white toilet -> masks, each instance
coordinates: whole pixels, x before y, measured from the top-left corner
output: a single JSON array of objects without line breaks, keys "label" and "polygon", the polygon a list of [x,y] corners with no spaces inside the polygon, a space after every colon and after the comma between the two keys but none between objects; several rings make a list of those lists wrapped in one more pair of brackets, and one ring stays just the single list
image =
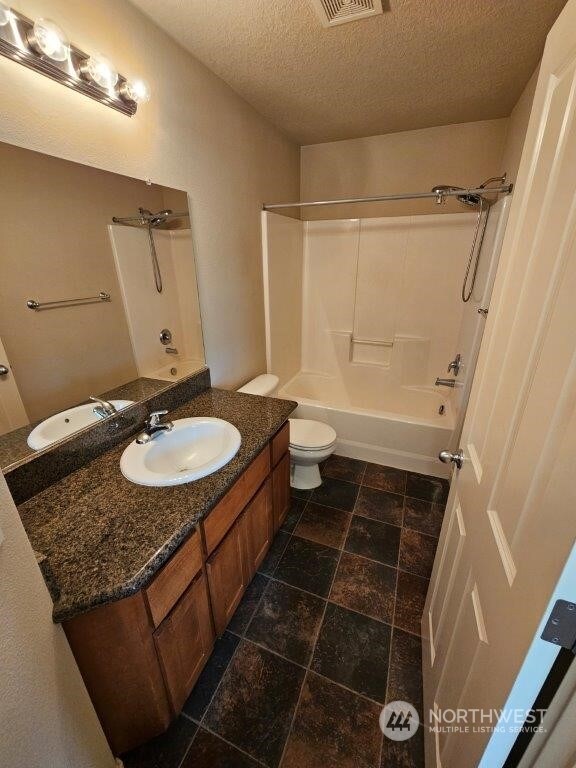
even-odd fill
[{"label": "white toilet", "polygon": [[[331,426],[321,422],[305,419],[291,418],[290,424],[291,486],[298,489],[312,489],[320,486],[322,482],[318,465],[332,454],[336,445],[337,434]],[[279,381],[278,377],[272,374],[262,374],[245,384],[237,391],[245,393],[264,396],[274,396]]]}]

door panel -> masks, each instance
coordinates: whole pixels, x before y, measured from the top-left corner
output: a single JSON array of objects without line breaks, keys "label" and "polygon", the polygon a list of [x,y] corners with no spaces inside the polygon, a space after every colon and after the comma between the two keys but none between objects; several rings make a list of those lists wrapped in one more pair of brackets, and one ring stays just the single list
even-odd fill
[{"label": "door panel", "polygon": [[442,550],[437,557],[438,561],[438,568],[433,583],[433,590],[427,613],[430,645],[430,660],[433,665],[437,650],[440,646],[443,629],[447,626],[446,617],[451,602],[450,600],[455,584],[459,583],[459,573],[465,536],[466,536],[460,504],[456,496],[451,507],[450,513],[446,514],[447,524],[442,543]]},{"label": "door panel", "polygon": [[[425,709],[500,709],[506,701],[575,539],[576,401],[576,174],[576,0],[570,0],[548,37],[485,332],[461,440],[466,460],[461,470],[455,473],[423,620],[423,632],[430,647],[423,657]],[[476,768],[491,734],[481,731],[426,733],[427,765],[448,768]]]}]

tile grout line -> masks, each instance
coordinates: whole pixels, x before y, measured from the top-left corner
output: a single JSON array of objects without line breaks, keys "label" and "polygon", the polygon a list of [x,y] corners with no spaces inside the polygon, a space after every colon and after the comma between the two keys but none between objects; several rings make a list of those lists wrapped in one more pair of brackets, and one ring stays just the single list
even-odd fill
[{"label": "tile grout line", "polygon": [[[340,603],[335,600],[323,596],[287,582],[275,576],[265,576],[269,580],[303,593],[318,600],[331,603],[363,617],[368,618],[393,628],[394,624],[359,610]],[[341,554],[351,554],[356,557],[392,570],[396,572],[396,582],[400,572],[415,577],[423,581],[430,582],[426,578],[412,573],[396,567],[383,564],[378,561],[369,560],[360,556],[343,550]],[[226,631],[237,636],[253,641],[244,634],[228,628]],[[401,626],[396,627],[402,631],[415,637],[421,637],[421,635],[406,629]],[[243,632],[245,633],[254,617],[257,609],[256,609],[249,623]],[[259,600],[257,608],[259,608],[263,595]],[[395,601],[397,594],[397,589],[395,585]],[[283,658],[289,659],[278,654]]]},{"label": "tile grout line", "polygon": [[[267,764],[252,755],[245,750],[235,744],[227,739],[223,737],[215,731],[208,727],[199,725],[198,732],[199,732],[201,728],[223,742],[247,757],[252,761],[264,768],[271,768]],[[196,738],[196,734],[192,742]]]},{"label": "tile grout line", "polygon": [[[204,724],[205,717],[212,703],[226,676],[231,664],[239,649],[242,641],[250,643],[267,651],[270,652],[286,661],[291,661],[278,654],[277,654],[245,637],[245,633],[248,629],[264,597],[270,586],[270,582],[278,580],[273,579],[273,574],[276,570],[293,536],[293,531],[284,531],[288,536],[286,544],[278,561],[270,574],[268,574],[256,571],[268,579],[268,583],[265,588],[252,613],[249,621],[241,634],[231,633],[240,639],[213,694],[208,704],[205,709],[201,719],[197,725],[204,728],[212,733]],[[231,746],[237,749],[247,756],[251,759],[255,759],[252,755],[241,749],[231,742],[221,739]],[[298,521],[300,520],[309,503],[309,499],[304,499],[304,504],[303,509]],[[257,759],[258,764],[268,768],[266,765]],[[215,731],[212,734],[222,739]],[[301,686],[300,693],[305,679],[304,675]],[[281,527],[278,532],[282,531]],[[281,757],[282,758],[284,750]]]},{"label": "tile grout line", "polygon": [[[332,577],[325,601],[325,603],[321,618],[318,624],[318,628],[312,646],[308,662],[295,707],[280,760],[279,765],[281,767],[292,732],[302,697],[303,690],[309,673],[314,671],[311,669],[315,651],[324,621],[327,609],[329,603],[329,599],[339,566],[343,551],[343,546],[349,531],[352,519],[352,514],[351,514],[341,548],[339,550],[339,555]],[[355,504],[357,499],[356,495]]]},{"label": "tile grout line", "polygon": [[[204,724],[205,718],[222,684],[224,679],[226,676],[231,664],[237,653],[241,643],[239,641],[232,654],[220,679],[202,714],[202,717],[197,722],[198,726],[207,729]],[[244,631],[246,631],[251,623],[269,587],[270,581],[272,580],[272,576],[258,571],[256,571],[266,578],[268,578],[269,582],[266,586],[252,613]],[[292,532],[285,531],[288,535],[286,545],[278,562],[279,562],[285,551],[292,537]],[[237,634],[225,629],[235,636],[240,638],[241,641],[247,639],[242,635]],[[304,500],[305,501],[301,516],[306,509],[309,500]],[[231,746],[238,747],[230,742]],[[272,572],[276,571],[277,565]],[[280,532],[280,528],[278,532]]]},{"label": "tile grout line", "polygon": [[[297,521],[290,531],[279,529],[288,535],[287,541],[282,553],[270,574],[257,571],[269,581],[252,612],[243,634],[236,633],[231,630],[225,630],[240,639],[228,662],[220,680],[213,693],[200,719],[196,721],[184,712],[182,714],[191,722],[198,726],[196,733],[190,742],[182,759],[178,765],[182,766],[198,733],[201,728],[239,751],[263,767],[268,768],[264,763],[233,743],[225,739],[205,725],[205,718],[220,688],[237,653],[242,641],[250,643],[304,670],[304,675],[282,753],[280,759],[279,766],[282,762],[288,742],[292,733],[296,717],[301,701],[304,685],[310,672],[315,674],[342,689],[380,706],[380,703],[337,682],[319,673],[312,670],[312,662],[329,603],[336,605],[339,604],[329,599],[344,550],[345,545],[352,522],[361,488],[366,487],[371,488],[372,486],[364,485],[364,479],[366,474],[368,463],[365,464],[360,483],[343,480],[351,485],[356,485],[358,489],[352,510],[344,510],[324,504],[322,506],[349,514],[348,525],[341,545],[338,549],[339,554],[326,598],[296,587],[275,577],[274,575],[287,548],[293,538],[299,538],[309,542],[305,537],[295,536],[294,532],[301,519],[310,503],[318,503],[312,501],[312,494],[307,498],[291,497],[304,502],[303,508]],[[262,645],[246,637],[245,634],[252,622],[270,586],[271,581],[281,583],[315,597],[324,600],[325,604],[312,647],[307,665],[303,666]],[[396,566],[392,566],[354,553],[348,553],[374,563],[393,568],[396,572],[393,621],[392,626],[385,622],[379,622],[391,627],[391,642],[395,624],[396,606],[399,569],[399,553]],[[392,641],[390,647],[386,691],[386,698],[388,694],[390,665],[392,646]],[[406,496],[405,491],[403,495],[402,522],[404,522],[404,513]],[[368,615],[349,608],[353,612],[364,616]],[[425,578],[417,574],[413,574],[409,571],[404,571],[420,578]],[[380,751],[380,759],[382,755],[383,733]],[[373,617],[367,616],[375,621],[381,621]],[[422,534],[433,538],[437,538],[428,534]],[[408,633],[415,637],[421,637],[412,633]],[[407,485],[407,473],[406,475],[406,487]],[[377,488],[373,490],[384,490]],[[428,501],[422,499],[419,501]]]},{"label": "tile grout line", "polygon": [[[396,613],[398,594],[398,590],[399,568],[396,571],[396,579],[394,597],[394,606],[392,622],[392,628],[390,636],[390,644],[387,669],[387,677],[384,706],[388,703],[391,669],[393,641],[394,641],[394,631],[396,627],[395,620],[396,622]],[[384,742],[385,736],[383,732],[382,733],[380,751],[380,765],[382,765],[383,752],[384,748]]]}]

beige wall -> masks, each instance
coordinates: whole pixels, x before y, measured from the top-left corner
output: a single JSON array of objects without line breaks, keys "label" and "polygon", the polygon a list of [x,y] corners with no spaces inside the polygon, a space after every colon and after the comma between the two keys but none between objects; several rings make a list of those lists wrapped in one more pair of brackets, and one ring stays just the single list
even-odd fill
[{"label": "beige wall", "polygon": [[291,379],[301,369],[302,341],[302,290],[303,268],[303,226],[302,221],[269,212],[263,212],[262,219],[264,247],[263,251],[265,288],[267,292],[266,301],[267,366],[268,371],[279,376],[281,386]]},{"label": "beige wall", "polygon": [[[165,207],[162,188],[42,154],[0,143],[0,166],[2,170],[0,201],[4,224],[0,233],[0,327],[3,342],[29,418],[34,421],[136,378],[137,374],[107,227],[113,216],[135,215],[139,205],[156,211]],[[111,293],[111,303],[57,309],[36,313],[27,308],[26,301],[31,298],[41,301],[95,295],[100,291]]]},{"label": "beige wall", "polygon": [[[472,186],[502,172],[501,161],[508,119],[500,119],[451,125],[302,147],[301,155],[301,200],[316,200],[426,191],[438,184],[453,184],[461,186]],[[447,202],[441,209],[432,201],[406,201],[344,206],[330,208],[304,209],[304,218],[312,219],[410,215],[461,212],[465,209],[457,203]]]},{"label": "beige wall", "polygon": [[520,98],[514,108],[509,118],[502,160],[502,168],[508,173],[508,179],[513,183],[516,179],[527,129],[538,77],[539,66],[528,82]]},{"label": "beige wall", "polygon": [[25,10],[29,16],[47,16],[60,24],[73,42],[88,51],[99,51],[111,58],[123,74],[144,77],[150,84],[153,98],[130,119],[4,58],[0,59],[0,101],[2,108],[0,139],[69,159],[187,191],[190,195],[207,357],[215,384],[233,385],[265,369],[265,354],[259,210],[263,201],[299,197],[299,149],[265,121],[232,90],[124,0],[100,0],[96,3],[72,3],[67,0],[27,0]]},{"label": "beige wall", "polygon": [[31,768],[35,766],[52,766],[60,768],[113,768],[114,762],[61,627],[51,622],[52,603],[4,479],[0,472],[0,527],[5,537],[0,547],[0,581],[1,587],[0,610],[0,659],[1,681],[0,712],[0,765],[16,768]]},{"label": "beige wall", "polygon": [[[299,196],[299,150],[222,82],[124,0],[99,0],[91,3],[66,0],[27,0],[22,10],[32,17],[47,16],[63,26],[71,40],[88,51],[99,51],[113,60],[122,73],[147,79],[153,96],[132,120],[6,59],[0,57],[0,140],[189,192],[208,362],[215,384],[235,384],[265,369],[260,223],[259,213],[262,201]],[[31,580],[28,546],[27,560],[0,549],[1,583],[7,614],[2,616],[4,655],[2,666],[2,753],[9,765],[106,766],[107,757],[61,631],[51,624],[50,602],[36,570],[35,595],[25,588]],[[1,503],[15,526],[15,513],[3,489]]]}]

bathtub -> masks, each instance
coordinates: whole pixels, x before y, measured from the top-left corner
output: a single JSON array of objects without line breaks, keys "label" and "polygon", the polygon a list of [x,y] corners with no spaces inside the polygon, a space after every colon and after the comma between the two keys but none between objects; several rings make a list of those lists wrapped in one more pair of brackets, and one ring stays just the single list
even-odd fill
[{"label": "bathtub", "polygon": [[296,417],[314,419],[330,424],[338,434],[336,453],[346,456],[412,471],[444,477],[449,476],[450,468],[438,461],[438,453],[449,445],[454,425],[450,399],[441,392],[432,389],[402,386],[387,382],[385,386],[374,387],[370,381],[365,382],[365,386],[346,389],[344,382],[336,377],[314,373],[300,372],[279,389],[278,396],[297,401]]},{"label": "bathtub", "polygon": [[200,370],[205,367],[205,362],[198,360],[182,360],[178,358],[173,359],[169,364],[155,370],[142,374],[148,378],[158,379],[168,381],[174,381],[190,375]]}]

